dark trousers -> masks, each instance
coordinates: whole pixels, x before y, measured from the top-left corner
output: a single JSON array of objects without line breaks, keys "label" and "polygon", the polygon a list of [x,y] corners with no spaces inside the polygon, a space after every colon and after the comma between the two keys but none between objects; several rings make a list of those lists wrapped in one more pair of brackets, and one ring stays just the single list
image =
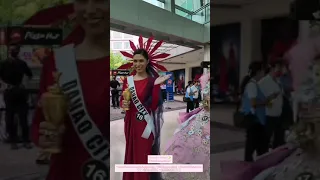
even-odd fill
[{"label": "dark trousers", "polygon": [[[18,134],[18,124],[20,125],[22,133],[22,138],[23,142],[29,142],[29,131],[28,118],[27,120],[28,114],[28,105],[27,101],[28,97],[27,91],[23,88],[17,87],[15,87],[4,91],[4,99],[6,107],[6,115],[7,131],[9,135],[9,141],[12,143],[16,143],[19,141]],[[16,120],[15,115],[18,115],[19,124]]]},{"label": "dark trousers", "polygon": [[167,100],[167,93],[166,89],[162,89],[161,92],[162,92],[162,96],[163,100]]},{"label": "dark trousers", "polygon": [[[282,119],[279,115],[279,117],[275,117],[267,116],[267,124],[268,140],[270,145],[270,141],[273,149],[274,149],[285,144],[285,128],[284,128]],[[273,136],[273,141],[271,143],[271,141],[271,140]]]},{"label": "dark trousers", "polygon": [[119,102],[119,91],[117,90],[113,90],[111,91],[112,95],[112,105],[114,108],[119,107],[120,107]]},{"label": "dark trousers", "polygon": [[254,161],[253,156],[254,152],[256,152],[257,155],[260,156],[268,152],[268,138],[266,128],[267,127],[262,125],[259,123],[255,122],[249,126],[246,130],[246,134],[245,151],[245,158],[244,156],[245,161],[250,162]]},{"label": "dark trousers", "polygon": [[187,102],[187,108],[186,112],[188,113],[193,110],[194,110],[194,102],[190,100],[190,101]]},{"label": "dark trousers", "polygon": [[200,100],[198,99],[194,99],[194,109],[198,108],[199,106]]}]

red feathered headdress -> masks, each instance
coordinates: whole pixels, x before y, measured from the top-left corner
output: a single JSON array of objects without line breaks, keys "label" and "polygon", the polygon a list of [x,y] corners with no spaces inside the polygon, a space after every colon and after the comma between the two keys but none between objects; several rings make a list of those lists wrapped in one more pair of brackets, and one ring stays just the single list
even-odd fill
[{"label": "red feathered headdress", "polygon": [[[24,22],[24,25],[41,25],[56,26],[66,21],[71,21],[73,20],[74,10],[73,5],[74,4],[71,3],[67,4],[56,6],[38,11],[37,13]],[[71,44],[78,44],[82,42],[85,34],[84,30],[79,26],[76,26],[73,30],[64,40],[62,45]]]},{"label": "red feathered headdress", "polygon": [[[136,47],[132,41],[128,41],[130,42],[130,46],[132,50],[132,52],[130,53],[124,51],[120,51],[120,52],[122,55],[131,59],[133,58],[133,52],[137,50],[138,49],[145,49],[148,53],[149,58],[149,62],[151,66],[156,72],[161,71],[162,71],[166,72],[167,70],[164,66],[160,65],[159,65],[157,61],[160,59],[166,58],[166,57],[170,56],[170,54],[164,53],[157,54],[155,51],[163,44],[163,41],[159,41],[153,48],[151,48],[151,44],[154,38],[152,37],[150,37],[144,44],[143,39],[141,35],[139,38],[139,45],[137,46]],[[118,69],[131,69],[134,63],[130,62],[119,67]]]}]

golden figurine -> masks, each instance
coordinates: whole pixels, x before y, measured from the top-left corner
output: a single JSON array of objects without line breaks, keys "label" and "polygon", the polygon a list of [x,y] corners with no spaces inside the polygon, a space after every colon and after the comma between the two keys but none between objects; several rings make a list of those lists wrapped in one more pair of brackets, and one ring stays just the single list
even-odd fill
[{"label": "golden figurine", "polygon": [[[41,107],[46,121],[54,126],[52,131],[49,130],[44,134],[50,138],[50,136],[54,136],[55,134],[59,133],[60,130],[64,128],[64,121],[66,118],[68,111],[68,101],[61,88],[59,82],[60,76],[61,78],[61,73],[55,72],[53,74],[54,79],[54,83],[52,86],[48,87],[47,92],[46,92],[41,96],[40,101],[40,105]],[[61,148],[59,147],[53,147],[49,148],[43,149],[43,151],[51,153],[57,153],[61,152]]]},{"label": "golden figurine", "polygon": [[[123,94],[123,99],[128,102],[131,100],[131,94],[129,90],[129,88],[127,88],[123,91],[122,96]],[[122,108],[126,111],[127,111],[130,109],[128,108]]]}]

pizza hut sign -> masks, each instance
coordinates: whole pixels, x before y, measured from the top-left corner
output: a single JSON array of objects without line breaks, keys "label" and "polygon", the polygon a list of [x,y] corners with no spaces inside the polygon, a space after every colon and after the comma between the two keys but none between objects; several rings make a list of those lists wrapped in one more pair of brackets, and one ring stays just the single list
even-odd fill
[{"label": "pizza hut sign", "polygon": [[[11,33],[7,33],[10,34],[9,40],[9,44],[13,44],[17,43],[23,45],[61,45],[63,38],[62,30],[61,29],[51,28],[34,28],[16,27],[12,27],[8,29]],[[19,38],[16,37],[19,36]]]}]

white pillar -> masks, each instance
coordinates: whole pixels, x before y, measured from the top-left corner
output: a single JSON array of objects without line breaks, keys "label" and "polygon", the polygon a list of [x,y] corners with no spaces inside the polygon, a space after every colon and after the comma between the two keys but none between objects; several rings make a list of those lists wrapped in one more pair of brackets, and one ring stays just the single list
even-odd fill
[{"label": "white pillar", "polygon": [[185,87],[187,85],[191,78],[191,74],[192,76],[191,72],[191,68],[190,67],[186,67],[185,70]]},{"label": "white pillar", "polygon": [[257,60],[262,60],[261,47],[261,24],[260,20],[254,20],[247,18],[249,19],[242,20],[241,23],[241,34],[240,53],[241,51],[240,58],[240,67],[239,82],[240,80],[240,83],[244,76],[246,76],[248,71],[248,67],[251,62]]},{"label": "white pillar", "polygon": [[[204,60],[202,61],[206,62],[210,62],[210,44],[206,44],[204,47]],[[206,68],[203,69],[203,74],[206,74],[210,72],[210,69]]]}]

